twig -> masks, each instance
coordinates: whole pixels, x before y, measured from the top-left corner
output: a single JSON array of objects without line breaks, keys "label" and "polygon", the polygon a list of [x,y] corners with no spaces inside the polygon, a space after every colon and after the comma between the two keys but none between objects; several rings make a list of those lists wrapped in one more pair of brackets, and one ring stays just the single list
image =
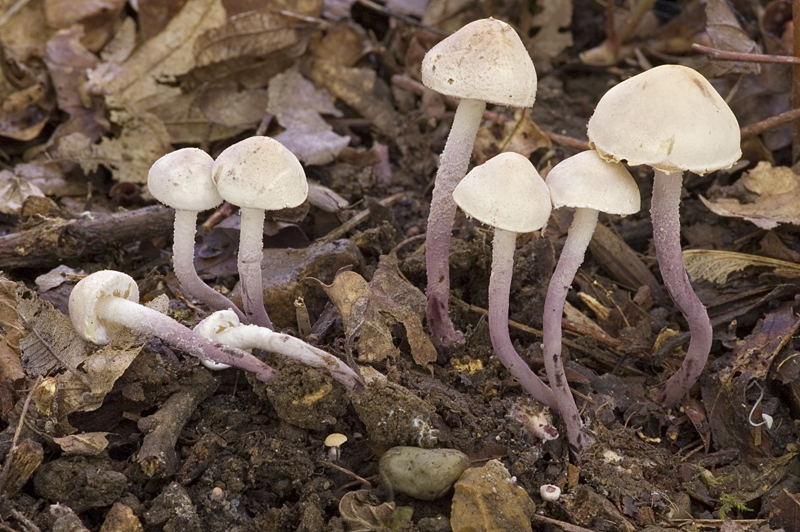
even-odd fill
[{"label": "twig", "polygon": [[692,49],[709,56],[713,59],[728,61],[735,61],[761,63],[786,64],[800,64],[800,58],[792,56],[761,54],[755,54],[743,52],[736,52],[717,49],[694,43],[696,44],[692,44]]},{"label": "twig", "polygon": [[536,514],[532,514],[532,520],[542,523],[550,524],[560,528],[567,532],[592,532],[591,530],[586,528],[575,525],[562,521],[547,517]]},{"label": "twig", "polygon": [[794,109],[741,128],[741,136],[743,139],[748,137],[757,135],[766,131],[782,126],[800,118],[800,108],[798,109]]},{"label": "twig", "polygon": [[362,483],[368,485],[371,489],[372,485],[367,479],[360,476],[354,472],[349,470],[330,461],[324,459],[320,459],[319,463],[327,467],[335,469],[343,473],[348,475]]},{"label": "twig", "polygon": [[[331,242],[341,238],[350,231],[368,219],[371,214],[370,209],[366,209],[359,213],[352,218],[319,239],[320,242]],[[406,197],[406,192],[401,192],[380,200],[378,204],[383,207],[388,207]]]},{"label": "twig", "polygon": [[394,18],[429,31],[433,33],[445,37],[449,37],[450,33],[442,29],[424,24],[413,18],[390,10],[370,0],[358,0],[359,3],[387,16]]},{"label": "twig", "polygon": [[18,449],[18,442],[28,409],[34,393],[36,389],[42,381],[42,377],[40,374],[31,386],[22,408],[22,411],[13,437],[11,446],[7,454],[6,459],[0,472],[0,504],[2,504],[6,496],[5,488],[16,453]]}]

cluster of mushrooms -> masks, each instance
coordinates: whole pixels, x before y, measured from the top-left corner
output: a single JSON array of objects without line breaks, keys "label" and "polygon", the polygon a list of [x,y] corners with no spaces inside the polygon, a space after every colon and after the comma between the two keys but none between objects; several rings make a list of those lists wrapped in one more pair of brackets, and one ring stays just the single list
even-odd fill
[{"label": "cluster of mushrooms", "polygon": [[[217,310],[191,330],[165,315],[139,304],[139,293],[135,281],[124,273],[108,270],[99,271],[81,280],[71,292],[69,304],[70,317],[76,330],[87,340],[100,345],[109,343],[112,333],[122,327],[160,338],[180,349],[197,357],[209,368],[221,369],[233,366],[255,373],[259,380],[267,382],[275,376],[275,370],[247,350],[261,349],[283,355],[305,365],[327,371],[352,392],[363,388],[362,377],[338,358],[295,337],[275,332],[263,303],[261,265],[265,211],[296,207],[305,201],[308,191],[304,170],[295,156],[278,142],[268,137],[250,137],[227,148],[214,160],[204,151],[194,148],[180,149],[161,158],[151,167],[148,177],[148,189],[161,202],[175,209],[173,256],[174,271],[187,295]],[[224,199],[242,208],[238,264],[244,311],[239,310],[229,299],[204,283],[194,268],[194,239],[198,212],[219,206]]]},{"label": "cluster of mushrooms", "polygon": [[[664,407],[674,407],[700,376],[711,348],[712,328],[705,308],[693,291],[683,265],[680,242],[679,204],[684,170],[700,174],[731,167],[741,156],[739,126],[733,113],[711,84],[695,70],[679,65],[658,66],[616,85],[601,98],[587,127],[591,149],[562,161],[547,173],[546,184],[526,157],[505,152],[466,173],[475,137],[487,103],[524,108],[534,104],[537,85],[535,67],[520,38],[510,26],[498,20],[486,19],[471,23],[433,47],[422,61],[422,81],[427,87],[460,100],[436,178],[426,236],[427,319],[433,337],[445,350],[462,337],[449,319],[449,243],[457,207],[478,220],[494,227],[493,258],[489,290],[489,326],[493,348],[498,358],[531,396],[556,410],[564,420],[572,453],[578,458],[591,442],[568,385],[562,363],[561,320],[566,296],[594,232],[599,212],[627,216],[640,210],[640,196],[634,180],[620,161],[652,167],[655,174],[651,210],[655,249],[664,284],[689,325],[691,338],[683,364],[661,389],[656,400]],[[509,297],[516,233],[538,231],[546,225],[552,208],[574,207],[573,222],[548,289],[543,316],[543,351],[549,387],[533,372],[514,349],[508,333]]]},{"label": "cluster of mushrooms", "polygon": [[[712,329],[705,308],[692,290],[683,266],[680,243],[679,208],[683,171],[701,174],[732,166],[741,156],[739,126],[732,112],[707,80],[691,68],[674,65],[656,67],[616,85],[601,100],[587,126],[592,149],[569,158],[552,168],[544,181],[526,156],[504,152],[467,173],[474,141],[487,103],[517,107],[532,107],[538,83],[532,60],[514,29],[499,20],[487,19],[473,22],[433,47],[422,62],[422,82],[431,89],[460,100],[436,178],[426,236],[427,317],[432,336],[444,350],[462,338],[449,319],[449,245],[457,208],[494,228],[492,271],[489,288],[489,328],[496,357],[534,398],[558,412],[564,420],[572,453],[578,458],[591,442],[566,380],[561,355],[561,319],[566,296],[592,237],[600,211],[615,215],[630,215],[641,209],[637,185],[621,161],[652,166],[655,173],[651,211],[655,248],[665,286],[689,324],[691,339],[683,365],[659,391],[658,403],[672,408],[697,380],[711,351]],[[185,148],[159,159],[150,170],[148,185],[155,198],[176,209],[173,255],[175,273],[187,294],[218,310],[192,330],[163,315],[138,304],[138,292],[134,280],[120,272],[102,271],[89,276],[76,285],[69,302],[74,327],[89,341],[108,344],[110,332],[122,326],[159,337],[215,367],[235,366],[252,372],[267,382],[275,371],[246,350],[258,348],[282,354],[309,366],[325,369],[352,391],[364,385],[360,376],[339,359],[296,338],[275,332],[263,304],[260,267],[264,212],[300,205],[308,194],[304,171],[294,155],[272,138],[254,136],[228,148],[215,160],[199,149]],[[508,328],[509,294],[517,234],[542,230],[553,208],[574,208],[573,222],[548,289],[543,319],[543,346],[548,385],[543,382],[518,355],[510,339]],[[199,279],[192,262],[197,213],[218,206],[224,199],[241,208],[241,229],[238,262],[244,311]]]}]

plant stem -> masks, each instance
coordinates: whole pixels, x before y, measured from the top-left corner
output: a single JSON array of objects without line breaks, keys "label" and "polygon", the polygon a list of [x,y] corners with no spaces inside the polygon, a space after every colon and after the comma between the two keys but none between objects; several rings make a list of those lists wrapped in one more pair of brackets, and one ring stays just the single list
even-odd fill
[{"label": "plant stem", "polygon": [[691,336],[690,343],[681,367],[667,381],[658,394],[658,402],[665,407],[674,407],[699,378],[705,366],[711,347],[713,336],[713,331],[706,309],[693,290],[685,270],[681,251],[679,210],[682,185],[682,173],[668,173],[655,169],[653,196],[651,202],[651,216],[656,254],[664,283],[673,301],[687,321]]},{"label": "plant stem", "polygon": [[99,299],[96,305],[97,315],[107,322],[119,324],[139,333],[157,336],[177,348],[201,359],[236,367],[256,374],[258,379],[267,383],[277,374],[273,368],[246,351],[206,339],[174,320],[154,310],[120,297],[107,296]]},{"label": "plant stem", "polygon": [[465,99],[460,102],[456,111],[451,131],[440,159],[440,164],[435,181],[427,227],[426,241],[427,297],[427,319],[432,336],[441,348],[447,349],[462,336],[455,330],[449,315],[450,277],[449,272],[449,253],[451,234],[457,208],[452,198],[452,192],[464,176],[467,170],[475,139],[486,105],[484,101]]},{"label": "plant stem", "polygon": [[552,390],[534,373],[517,352],[510,339],[508,324],[510,286],[512,278],[514,254],[517,233],[495,228],[493,247],[492,271],[490,275],[488,320],[491,340],[496,356],[509,372],[534,399],[551,408],[558,409],[558,404]]},{"label": "plant stem", "polygon": [[591,443],[590,438],[586,432],[565,374],[562,357],[562,317],[565,301],[575,275],[584,259],[585,252],[592,238],[598,220],[598,211],[590,208],[577,208],[574,213],[573,221],[569,229],[568,236],[549,284],[543,315],[543,355],[549,383],[558,404],[558,410],[565,423],[570,447],[574,457],[578,460]]},{"label": "plant stem", "polygon": [[275,329],[264,307],[261,263],[263,251],[263,232],[265,216],[265,210],[241,207],[240,234],[240,243],[237,263],[239,272],[243,307],[248,323],[271,329]]},{"label": "plant stem", "polygon": [[244,323],[248,321],[240,309],[236,306],[226,297],[206,284],[198,275],[194,265],[194,251],[197,215],[197,211],[176,210],[174,224],[173,255],[173,269],[187,296],[194,298],[217,310],[229,309],[236,313],[238,318]]}]

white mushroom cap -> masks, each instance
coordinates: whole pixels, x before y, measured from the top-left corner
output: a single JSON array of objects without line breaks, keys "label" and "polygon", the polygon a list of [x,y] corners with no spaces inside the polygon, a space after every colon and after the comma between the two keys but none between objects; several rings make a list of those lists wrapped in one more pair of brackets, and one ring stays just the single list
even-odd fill
[{"label": "white mushroom cap", "polygon": [[263,136],[253,136],[226,148],[217,158],[212,170],[213,180],[219,192],[224,199],[239,207],[268,210],[277,210],[299,206],[304,202],[308,193],[308,186],[303,168],[295,156],[275,139]]},{"label": "white mushroom cap", "polygon": [[729,167],[740,158],[740,130],[736,119],[729,107],[708,81],[693,69],[678,65],[663,65],[651,69],[622,82],[611,89],[601,98],[588,124],[589,144],[604,157],[614,161],[627,160],[630,165],[644,164],[666,172],[674,172],[687,170],[700,174]]},{"label": "white mushroom cap", "polygon": [[200,335],[210,340],[220,341],[219,335],[222,331],[239,326],[241,323],[237,315],[231,310],[221,310],[213,313],[198,323],[193,330]]},{"label": "white mushroom cap", "polygon": [[86,277],[77,283],[70,294],[69,305],[70,318],[76,331],[85,339],[99,345],[109,344],[112,333],[121,327],[105,320],[97,315],[95,309],[98,301],[103,297],[110,296],[123,298],[138,303],[139,299],[139,290],[133,278],[121,272],[109,270],[101,270]]},{"label": "white mushroom cap", "polygon": [[347,442],[348,438],[344,434],[338,433],[330,433],[326,438],[323,445],[330,447],[339,447]]},{"label": "white mushroom cap", "polygon": [[453,198],[457,205],[468,215],[496,228],[521,233],[535,231],[546,225],[552,208],[547,186],[529,160],[520,154],[509,152],[498,155],[469,172],[453,191]]},{"label": "white mushroom cap", "polygon": [[216,188],[211,178],[211,170],[214,163],[213,158],[204,151],[196,148],[183,148],[163,156],[152,165],[148,174],[148,189],[155,198],[162,203],[175,209],[193,211],[202,211],[214,208],[221,204],[223,200]]},{"label": "white mushroom cap", "polygon": [[547,176],[546,182],[549,188],[554,209],[562,207],[589,208],[612,214],[629,215],[638,212],[640,208],[640,196],[637,184],[628,171],[621,163],[607,162],[594,150],[589,150],[577,154],[564,160],[551,169]]},{"label": "white mushroom cap", "polygon": [[424,57],[421,71],[423,84],[440,93],[461,99],[465,98],[479,100],[495,104],[524,108],[533,106],[537,88],[537,76],[532,60],[519,37],[512,27],[501,21],[490,18],[476,21],[465,26],[433,47]]}]

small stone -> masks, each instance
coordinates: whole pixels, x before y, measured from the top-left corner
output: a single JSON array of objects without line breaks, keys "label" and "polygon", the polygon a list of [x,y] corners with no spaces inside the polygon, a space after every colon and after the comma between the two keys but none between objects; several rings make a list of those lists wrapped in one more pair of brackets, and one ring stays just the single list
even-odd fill
[{"label": "small stone", "polygon": [[530,520],[535,510],[535,506],[525,490],[517,485],[514,479],[499,460],[491,460],[483,467],[466,469],[455,485],[455,491],[451,508],[451,526],[453,532],[532,532]]},{"label": "small stone", "polygon": [[393,489],[419,499],[428,500],[433,500],[447,493],[459,477],[470,465],[470,460],[464,453],[453,449],[424,449],[416,447],[406,447],[402,446],[392,448],[381,457],[379,465],[381,476],[387,480]]}]

